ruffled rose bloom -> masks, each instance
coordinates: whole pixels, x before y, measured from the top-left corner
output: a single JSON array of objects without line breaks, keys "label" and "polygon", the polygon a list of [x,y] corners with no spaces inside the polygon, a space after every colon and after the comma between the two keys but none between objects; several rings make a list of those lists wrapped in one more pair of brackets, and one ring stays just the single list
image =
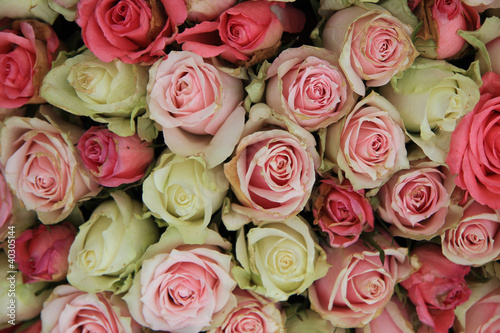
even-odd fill
[{"label": "ruffled rose bloom", "polygon": [[[256,104],[250,111],[250,119],[247,123],[245,133],[251,133],[241,139],[231,160],[224,164],[224,171],[234,193],[238,199],[240,204],[232,203],[231,209],[247,217],[246,222],[250,222],[251,217],[255,222],[269,220],[281,220],[299,213],[304,207],[311,193],[315,180],[315,171],[319,164],[319,156],[314,147],[316,143],[314,138],[310,133],[284,117],[279,118],[264,104]],[[275,126],[269,127],[256,125],[270,122],[288,129],[288,131]],[[228,227],[234,230],[238,228]]]},{"label": "ruffled rose bloom", "polygon": [[312,131],[325,127],[341,118],[351,109],[355,102],[355,95],[343,72],[340,68],[337,55],[330,51],[309,46],[301,46],[303,47],[286,49],[273,62],[267,72],[268,81],[266,95],[266,103],[277,112],[285,115],[307,130]]},{"label": "ruffled rose bloom", "polygon": [[417,49],[423,57],[435,59],[443,59],[460,57],[467,47],[465,40],[456,33],[460,30],[465,31],[475,30],[479,28],[480,24],[480,18],[477,10],[467,5],[460,0],[418,0],[410,3],[410,8],[416,16],[419,21],[426,22],[416,35],[415,45]]},{"label": "ruffled rose bloom", "polygon": [[116,59],[106,63],[100,60],[88,50],[71,58],[60,56],[52,69],[47,74],[40,89],[40,94],[48,103],[75,115],[88,117],[97,122],[106,124],[110,130],[121,136],[132,136],[136,130],[136,124],[135,120],[139,115],[144,113],[146,102],[146,90],[148,79],[148,67],[137,64],[128,64]]},{"label": "ruffled rose bloom", "polygon": [[211,0],[207,1],[193,0],[185,0],[188,12],[187,19],[192,22],[211,21],[217,19],[221,13],[233,6],[236,2],[236,0]]},{"label": "ruffled rose bloom", "polygon": [[374,220],[373,211],[369,201],[364,195],[364,190],[353,191],[352,187],[348,182],[340,184],[336,180],[330,179],[324,179],[313,194],[313,206],[314,224],[319,225],[322,231],[327,233],[332,247],[346,247],[356,242],[363,231],[372,231],[374,224]]},{"label": "ruffled rose bloom", "polygon": [[427,243],[417,247],[411,252],[412,256],[416,256],[421,264],[419,270],[415,272],[407,279],[401,282],[401,286],[407,290],[409,300],[415,305],[419,321],[430,327],[437,333],[447,333],[454,321],[455,316],[454,311],[457,306],[468,300],[471,292],[466,283],[464,277],[470,271],[470,267],[466,266],[458,265],[448,260],[442,253],[439,245],[432,243]]},{"label": "ruffled rose bloom", "polygon": [[446,165],[425,160],[411,161],[410,169],[400,171],[393,175],[380,189],[377,194],[379,203],[376,209],[382,219],[391,224],[390,231],[394,235],[417,240],[428,239],[441,235],[445,229],[453,226],[462,215],[462,209],[459,205],[460,195],[454,195],[455,187],[454,181],[455,177],[451,175]]},{"label": "ruffled rose bloom", "polygon": [[444,255],[451,261],[458,264],[479,266],[498,259],[500,255],[500,212],[494,210],[487,206],[479,204],[476,200],[471,200],[466,206],[462,217],[458,225],[451,229],[446,230],[441,237],[442,250]]},{"label": "ruffled rose bloom", "polygon": [[49,121],[33,118],[12,117],[6,120],[0,130],[0,141],[2,148],[0,155],[0,162],[5,168],[5,179],[18,198],[22,201],[28,210],[35,210],[40,220],[45,224],[53,224],[61,221],[68,216],[79,201],[96,195],[100,189],[98,185],[91,177],[84,168],[74,146],[81,135],[81,130],[68,123],[63,122],[43,111]]},{"label": "ruffled rose bloom", "polygon": [[92,213],[88,221],[81,225],[75,239],[71,245],[67,259],[69,267],[67,277],[68,282],[80,290],[90,292],[99,292],[108,290],[117,293],[122,293],[130,288],[135,270],[147,247],[159,240],[159,234],[157,226],[153,219],[141,203],[130,198],[125,192],[116,191],[111,193],[112,200],[107,200],[101,203]]},{"label": "ruffled rose bloom", "polygon": [[120,297],[109,292],[105,292],[93,294],[81,291],[69,285],[60,285],[54,289],[52,293],[45,303],[41,312],[42,332],[65,333],[90,332],[96,330],[99,332],[113,332],[136,333],[142,332],[142,327],[131,318],[127,305]]},{"label": "ruffled rose bloom", "polygon": [[241,288],[253,290],[257,293],[277,301],[286,301],[291,295],[303,293],[316,280],[324,276],[328,268],[324,251],[317,243],[317,239],[312,230],[305,220],[298,215],[283,221],[263,223],[245,233],[243,229],[240,230],[236,242],[236,258],[241,266],[235,267],[232,272]]},{"label": "ruffled rose bloom", "polygon": [[150,78],[147,88],[147,105],[150,118],[162,127],[165,143],[175,153],[183,156],[198,155],[203,156],[211,167],[221,164],[233,151],[240,137],[245,121],[245,109],[239,105],[243,100],[244,93],[242,81],[220,70],[211,62],[192,52],[183,51],[169,53],[168,57],[160,60],[153,65],[150,70]]},{"label": "ruffled rose bloom", "polygon": [[373,188],[380,186],[396,172],[409,167],[405,145],[405,136],[403,123],[397,109],[384,98],[373,91],[370,95],[361,100],[343,120],[328,126],[325,147],[325,156],[339,168],[350,182],[355,190]]},{"label": "ruffled rose bloom", "polygon": [[397,296],[393,296],[384,308],[381,314],[369,322],[368,325],[362,328],[356,328],[354,333],[375,333],[379,332],[402,333],[415,333],[412,323],[410,313],[408,308],[408,304],[404,304],[399,300]]},{"label": "ruffled rose bloom", "polygon": [[173,42],[178,32],[178,27],[187,19],[187,10],[184,0],[155,0],[151,1],[139,0],[125,0],[121,1],[109,0],[80,0],[77,6],[76,23],[81,27],[83,40],[86,46],[100,59],[105,62],[109,62],[116,58],[126,63],[138,63],[149,65],[165,54],[164,48]]},{"label": "ruffled rose bloom", "polygon": [[77,232],[76,228],[68,222],[62,222],[48,227],[40,223],[34,228],[23,231],[16,239],[16,256],[15,260],[18,265],[18,269],[23,273],[23,283],[31,283],[41,281],[59,281],[65,279],[68,269],[68,254]]},{"label": "ruffled rose bloom", "polygon": [[145,253],[141,269],[136,273],[132,287],[124,297],[128,305],[133,318],[141,324],[154,330],[160,330],[175,333],[181,333],[205,331],[220,326],[228,313],[236,306],[236,299],[232,292],[237,285],[230,274],[232,256],[223,252],[230,249],[230,243],[224,240],[217,232],[210,230],[205,243],[201,245],[187,245],[182,242],[182,238],[176,227],[169,227],[163,234],[159,242],[150,246]]},{"label": "ruffled rose bloom", "polygon": [[186,243],[195,244],[203,243],[209,233],[207,227],[211,220],[214,213],[221,207],[229,187],[228,181],[224,176],[222,164],[210,169],[202,158],[194,156],[184,157],[174,154],[166,149],[158,158],[157,164],[143,184],[143,201],[154,216],[161,219],[169,226],[176,226]]},{"label": "ruffled rose bloom", "polygon": [[458,306],[455,310],[456,317],[453,328],[455,332],[466,333],[483,333],[498,332],[500,329],[500,280],[493,278],[485,283],[476,284],[471,286],[471,295],[468,301]]},{"label": "ruffled rose bloom", "polygon": [[15,21],[12,23],[6,20],[0,20],[0,26],[8,25],[8,28],[0,31],[0,65],[2,69],[0,73],[0,108],[15,108],[20,107],[26,104],[33,104],[42,103],[45,101],[39,95],[40,86],[44,77],[50,69],[52,60],[59,45],[58,37],[49,25],[36,21]]},{"label": "ruffled rose bloom", "polygon": [[101,185],[109,187],[116,187],[123,184],[127,184],[135,182],[142,178],[154,158],[154,150],[148,142],[141,140],[137,134],[131,136],[123,137],[117,135],[104,127],[90,127],[80,138],[78,142],[77,147],[84,165],[90,172],[96,181]]},{"label": "ruffled rose bloom", "polygon": [[489,71],[483,77],[483,84],[480,89],[481,96],[473,111],[463,117],[452,134],[450,148],[446,160],[451,172],[458,175],[455,181],[458,186],[468,191],[472,198],[482,204],[487,205],[494,209],[500,209],[500,201],[498,197],[500,193],[500,163],[495,147],[500,129],[500,75]]},{"label": "ruffled rose bloom", "polygon": [[323,247],[327,255],[327,261],[331,266],[326,276],[314,282],[309,289],[309,298],[311,302],[311,308],[316,311],[324,318],[330,321],[332,325],[344,328],[363,327],[380,314],[393,295],[396,284],[409,276],[413,269],[406,248],[398,247],[392,241],[389,235],[377,234],[374,239],[384,252],[384,262],[381,261],[380,253],[374,249],[369,249],[361,240],[345,248],[333,248],[326,245]]},{"label": "ruffled rose bloom", "polygon": [[386,84],[393,76],[409,67],[418,54],[411,40],[412,28],[400,22],[397,18],[381,7],[374,6],[371,10],[356,6],[352,6],[336,12],[329,18],[325,26],[322,37],[324,47],[340,55],[340,65],[346,74],[348,80],[352,82],[354,91],[358,94],[364,96],[365,92],[364,79],[368,87],[377,87]]},{"label": "ruffled rose bloom", "polygon": [[284,333],[285,312],[281,309],[281,304],[262,297],[250,292],[237,288],[232,292],[236,295],[237,304],[235,308],[229,313],[221,326],[211,330],[207,333],[262,333],[268,332]]}]

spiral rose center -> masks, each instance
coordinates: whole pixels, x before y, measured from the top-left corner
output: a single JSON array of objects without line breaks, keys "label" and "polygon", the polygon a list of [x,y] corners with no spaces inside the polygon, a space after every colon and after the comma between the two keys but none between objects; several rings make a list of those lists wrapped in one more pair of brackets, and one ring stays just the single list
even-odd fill
[{"label": "spiral rose center", "polygon": [[248,313],[247,316],[246,316],[239,321],[237,326],[236,327],[235,333],[258,333],[263,332],[262,325],[261,321],[253,316],[248,316]]},{"label": "spiral rose center", "polygon": [[249,43],[251,41],[245,28],[245,26],[236,20],[231,20],[229,24],[228,25],[228,30],[229,32],[228,37],[230,41],[240,45],[245,45]]},{"label": "spiral rose center", "polygon": [[87,317],[90,315],[87,313],[84,315],[79,315],[77,319],[77,321],[81,321],[84,327],[80,327],[82,333],[105,333],[109,331],[99,323],[89,323]]}]

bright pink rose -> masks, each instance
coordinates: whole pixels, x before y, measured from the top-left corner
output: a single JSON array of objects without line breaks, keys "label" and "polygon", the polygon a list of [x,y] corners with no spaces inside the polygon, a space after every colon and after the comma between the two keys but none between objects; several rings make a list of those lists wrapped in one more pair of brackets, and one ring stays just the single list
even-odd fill
[{"label": "bright pink rose", "polygon": [[98,185],[86,171],[74,146],[81,135],[81,130],[75,126],[55,119],[57,118],[44,112],[49,122],[36,118],[11,117],[6,120],[0,130],[0,143],[2,147],[0,154],[0,163],[4,166],[5,178],[14,193],[24,204],[28,210],[35,210],[43,224],[53,224],[61,221],[71,213],[79,201],[97,194],[100,189]]},{"label": "bright pink rose", "polygon": [[230,244],[214,231],[210,230],[205,244],[197,245],[184,245],[180,232],[174,227],[169,227],[162,236],[159,242],[150,246],[146,251],[143,258],[142,267],[136,274],[132,286],[124,297],[128,305],[133,318],[142,325],[155,330],[160,330],[175,333],[197,332],[220,326],[224,318],[236,304],[236,299],[231,291],[236,287],[236,283],[230,274],[232,257],[222,251],[229,249]]},{"label": "bright pink rose", "polygon": [[99,59],[105,62],[109,62],[116,58],[126,63],[138,63],[150,65],[160,57],[165,55],[164,48],[173,42],[178,32],[178,27],[187,19],[187,10],[184,0],[123,0],[119,1],[113,0],[80,0],[77,7],[76,23],[82,28],[82,37],[85,44]]},{"label": "bright pink rose", "polygon": [[481,96],[473,111],[463,117],[452,134],[450,148],[446,161],[452,173],[458,175],[455,181],[458,186],[468,191],[472,198],[482,204],[487,205],[494,209],[500,209],[500,201],[498,197],[500,193],[500,161],[496,148],[500,139],[500,75],[493,72],[488,72],[483,77],[483,84],[480,89]]},{"label": "bright pink rose", "polygon": [[364,195],[364,190],[354,191],[349,183],[339,184],[334,179],[324,179],[316,190],[313,196],[315,196],[313,210],[314,218],[314,224],[318,224],[322,230],[328,234],[331,247],[346,247],[356,242],[363,231],[372,231],[374,224],[374,220],[373,211],[369,201]]},{"label": "bright pink rose", "polygon": [[267,73],[268,80],[266,95],[266,103],[277,112],[284,114],[304,128],[311,131],[326,127],[330,124],[337,121],[351,109],[355,102],[355,96],[349,83],[339,65],[337,55],[330,51],[309,46],[301,46],[303,47],[286,49],[273,62]]},{"label": "bright pink rose", "polygon": [[188,11],[187,19],[192,22],[210,21],[218,18],[220,14],[231,7],[235,4],[237,0],[213,0],[209,1],[191,0],[185,0]]},{"label": "bright pink rose", "polygon": [[399,300],[397,296],[393,296],[389,302],[386,305],[382,313],[369,322],[368,325],[362,328],[356,328],[354,333],[377,333],[381,332],[396,333],[415,333],[412,324],[408,304],[404,304]]},{"label": "bright pink rose", "polygon": [[206,60],[195,53],[184,51],[179,52],[171,51],[167,57],[155,63],[150,70],[150,78],[147,89],[147,101],[150,118],[162,127],[164,140],[168,147],[175,153],[183,156],[196,155],[202,155],[211,167],[221,164],[226,158],[230,156],[239,140],[245,121],[245,110],[240,105],[243,100],[244,94],[242,80],[229,75],[218,69],[210,60]]},{"label": "bright pink rose", "polygon": [[9,26],[5,29],[0,31],[0,66],[2,69],[0,72],[0,108],[15,108],[20,107],[26,104],[32,104],[43,103],[44,101],[39,95],[39,89],[44,78],[50,69],[52,60],[54,60],[55,53],[59,45],[58,37],[49,25],[34,20],[18,21],[14,21],[11,25],[9,20],[0,20],[0,27]]},{"label": "bright pink rose", "polygon": [[154,150],[148,142],[141,140],[137,134],[126,137],[122,137],[112,132],[105,127],[92,127],[79,138],[77,148],[85,166],[91,173],[99,184],[108,187],[114,187],[124,184],[132,183],[141,179],[154,158]]},{"label": "bright pink rose", "polygon": [[455,186],[453,177],[446,166],[426,160],[411,161],[410,169],[400,171],[393,175],[378,191],[377,196],[379,203],[377,211],[382,219],[391,224],[391,234],[413,239],[430,239],[435,236],[439,236],[445,229],[456,223],[463,211],[458,204],[459,196],[452,196]]},{"label": "bright pink rose", "polygon": [[64,222],[48,227],[42,224],[37,225],[35,228],[26,230],[16,238],[16,256],[15,260],[18,265],[19,270],[23,273],[23,283],[32,283],[42,281],[59,281],[65,279],[68,268],[68,259],[69,250],[75,238],[77,231],[73,225],[67,222]]},{"label": "bright pink rose", "polygon": [[442,250],[444,255],[451,261],[458,264],[479,266],[495,260],[500,256],[500,213],[487,206],[479,204],[476,200],[471,200],[466,207],[458,225],[451,229],[447,229],[441,237]]},{"label": "bright pink rose", "polygon": [[399,113],[386,99],[373,91],[369,96],[360,101],[349,114],[340,121],[331,125],[327,129],[325,148],[325,155],[329,160],[337,165],[353,186],[354,190],[373,188],[380,186],[396,172],[409,167],[405,145],[405,139],[404,126]]},{"label": "bright pink rose", "polygon": [[136,333],[142,332],[142,327],[131,318],[127,305],[121,298],[109,292],[103,292],[94,294],[81,291],[70,285],[60,285],[54,289],[50,297],[45,301],[44,306],[41,312],[42,332],[61,333],[98,332],[113,332]]},{"label": "bright pink rose", "polygon": [[329,320],[333,326],[344,328],[363,327],[380,314],[393,295],[396,284],[409,276],[413,269],[409,260],[407,248],[397,247],[388,235],[377,234],[374,239],[383,250],[385,257],[383,264],[378,250],[368,248],[361,240],[345,248],[333,248],[327,245],[323,247],[327,255],[327,261],[331,266],[326,276],[315,281],[309,289],[309,298],[311,302],[311,308],[316,311],[325,319]]},{"label": "bright pink rose", "polygon": [[470,271],[470,267],[455,264],[448,260],[442,253],[439,245],[432,243],[428,243],[416,247],[411,254],[416,256],[421,264],[421,267],[407,279],[401,282],[401,286],[407,290],[409,299],[416,307],[418,318],[422,323],[434,329],[436,333],[447,333],[449,328],[451,328],[455,317],[454,310],[457,306],[468,300],[471,292],[466,283],[464,277]]}]

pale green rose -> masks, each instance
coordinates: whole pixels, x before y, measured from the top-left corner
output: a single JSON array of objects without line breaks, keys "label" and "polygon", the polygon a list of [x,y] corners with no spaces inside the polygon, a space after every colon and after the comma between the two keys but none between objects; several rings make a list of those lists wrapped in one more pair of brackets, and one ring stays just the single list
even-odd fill
[{"label": "pale green rose", "polygon": [[47,0],[0,0],[0,9],[1,17],[6,17],[14,19],[30,19],[35,18],[40,19],[45,22],[49,24],[53,24],[59,14],[50,7]]},{"label": "pale green rose", "polygon": [[309,225],[300,216],[295,216],[286,220],[277,222],[265,222],[256,227],[252,228],[246,233],[243,228],[239,230],[236,246],[236,257],[241,266],[233,268],[233,274],[240,288],[252,290],[257,293],[277,301],[286,301],[290,295],[303,293],[315,280],[324,276],[327,272],[329,266],[326,262],[326,255],[324,251],[318,244],[315,236]]},{"label": "pale green rose", "polygon": [[183,157],[166,150],[160,155],[156,166],[143,183],[143,201],[155,217],[162,219],[167,225],[174,226],[181,232],[184,242],[191,244],[202,244],[207,236],[207,227],[211,220],[212,216],[222,205],[223,200],[229,188],[229,183],[224,174],[222,165],[209,169],[202,157],[195,156]]},{"label": "pale green rose", "polygon": [[111,194],[114,200],[109,200],[102,203],[94,210],[89,220],[81,226],[77,235],[70,249],[68,258],[69,264],[67,281],[80,290],[90,292],[111,291],[117,293],[122,293],[129,289],[133,280],[133,274],[145,251],[148,247],[159,239],[159,234],[157,226],[153,219],[141,203],[130,198],[125,192],[117,191]]},{"label": "pale green rose", "polygon": [[64,18],[68,21],[74,21],[76,15],[77,5],[80,0],[47,0],[49,7],[55,12],[59,13],[64,16]]},{"label": "pale green rose", "polygon": [[447,153],[451,136],[459,120],[466,114],[472,110],[479,99],[479,87],[480,77],[478,63],[474,62],[468,71],[456,67],[443,60],[434,60],[422,58],[417,58],[410,68],[394,77],[390,83],[380,88],[380,94],[392,103],[398,110],[404,123],[407,134],[424,152],[430,159],[439,163],[444,163]]},{"label": "pale green rose", "polygon": [[286,325],[287,333],[302,333],[306,332],[311,333],[346,333],[346,329],[334,327],[328,320],[324,319],[316,312],[310,309],[307,309],[293,313],[287,309],[287,314],[288,318],[285,324]]},{"label": "pale green rose", "polygon": [[[48,283],[44,282],[40,282],[27,284],[23,284],[23,280],[22,273],[16,269],[13,259],[14,252],[7,253],[0,249],[0,306],[2,315],[0,318],[0,330],[9,327],[22,321],[28,320],[38,316],[43,306],[43,302],[49,297],[51,290]],[[15,244],[5,240],[5,250],[8,251],[8,244]],[[15,251],[12,247],[10,251]]]},{"label": "pale green rose", "polygon": [[49,103],[78,116],[87,116],[100,123],[107,123],[110,130],[121,136],[132,136],[135,132],[135,118],[145,112],[146,98],[146,88],[149,76],[147,67],[134,64],[126,64],[117,59],[108,63],[102,62],[89,51],[87,50],[80,54],[64,60],[64,53],[57,59],[53,67],[45,77],[39,93]]}]

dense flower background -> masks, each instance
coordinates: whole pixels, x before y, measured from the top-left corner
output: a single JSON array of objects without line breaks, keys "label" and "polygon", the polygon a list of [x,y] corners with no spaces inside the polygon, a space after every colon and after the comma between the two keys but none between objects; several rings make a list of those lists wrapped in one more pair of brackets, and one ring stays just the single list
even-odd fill
[{"label": "dense flower background", "polygon": [[288,0],[1,0],[0,5],[0,279],[0,332],[101,332],[242,333],[289,332],[486,333],[500,331],[500,177],[500,0]]}]

